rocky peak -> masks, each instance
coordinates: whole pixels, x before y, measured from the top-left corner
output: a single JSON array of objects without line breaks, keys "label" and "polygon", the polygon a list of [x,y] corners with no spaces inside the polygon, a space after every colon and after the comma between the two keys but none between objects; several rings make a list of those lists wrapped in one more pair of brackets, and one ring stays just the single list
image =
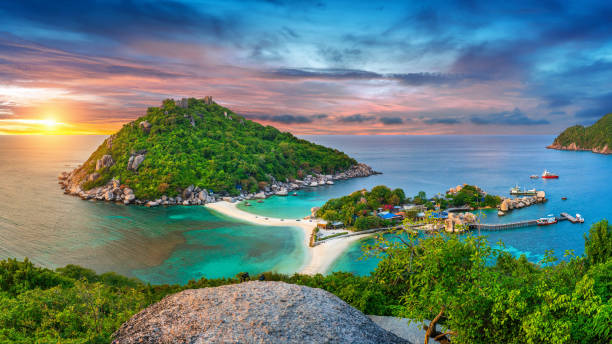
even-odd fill
[{"label": "rocky peak", "polygon": [[167,297],[137,314],[115,331],[113,343],[305,343],[409,343],[409,342],[381,328],[369,318],[334,295],[324,290],[279,282],[265,282],[254,281],[244,283],[219,287],[187,290]]}]

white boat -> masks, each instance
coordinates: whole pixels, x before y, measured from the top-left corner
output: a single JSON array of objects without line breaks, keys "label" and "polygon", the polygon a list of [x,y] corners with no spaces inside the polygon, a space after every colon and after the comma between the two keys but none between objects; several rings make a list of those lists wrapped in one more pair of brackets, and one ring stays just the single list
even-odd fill
[{"label": "white boat", "polygon": [[576,218],[578,222],[583,223],[584,223],[585,219],[584,221],[584,218],[581,216],[582,215],[577,213],[575,217]]},{"label": "white boat", "polygon": [[548,217],[538,219],[536,222],[538,226],[551,225],[557,223],[557,219],[553,216],[555,215],[548,215]]}]

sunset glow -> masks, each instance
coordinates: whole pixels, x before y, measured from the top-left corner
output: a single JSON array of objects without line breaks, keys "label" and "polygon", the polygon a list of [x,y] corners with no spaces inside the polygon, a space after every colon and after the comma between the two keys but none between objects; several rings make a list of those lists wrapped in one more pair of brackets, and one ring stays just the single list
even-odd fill
[{"label": "sunset glow", "polygon": [[[219,2],[197,1],[156,2],[142,1],[85,1],[55,9],[27,1],[2,2],[0,8],[4,34],[0,38],[0,134],[25,134],[110,133],[143,114],[148,106],[157,106],[165,98],[214,96],[215,101],[251,119],[300,134],[552,134],[572,124],[590,124],[610,110],[612,99],[608,81],[612,75],[612,63],[609,14],[612,10],[608,2],[564,2],[553,5],[519,1],[497,6],[489,2],[455,3],[436,1],[425,4],[397,2],[359,3],[339,1],[295,4],[263,1]],[[60,109],[47,116],[49,106]]]}]

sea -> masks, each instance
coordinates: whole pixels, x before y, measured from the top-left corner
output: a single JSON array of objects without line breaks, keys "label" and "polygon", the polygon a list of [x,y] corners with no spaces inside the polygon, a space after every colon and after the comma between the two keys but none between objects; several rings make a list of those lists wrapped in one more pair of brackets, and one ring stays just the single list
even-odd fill
[{"label": "sea", "polygon": [[[265,227],[222,216],[203,207],[187,206],[149,208],[83,200],[76,197],[64,195],[57,182],[58,173],[72,169],[84,161],[106,137],[100,136],[0,136],[0,259],[26,257],[38,265],[53,268],[76,264],[102,272],[113,271],[155,284],[181,283],[200,278],[232,277],[241,272],[255,274],[265,271],[292,273],[300,269],[307,253],[303,245],[303,231],[292,227]],[[586,220],[584,224],[573,224],[567,221],[544,227],[532,227],[492,232],[481,232],[495,248],[502,241],[504,249],[516,255],[524,255],[532,262],[540,261],[548,249],[562,260],[566,250],[580,256],[584,250],[584,236],[591,224],[602,219],[612,219],[612,157],[588,152],[555,151],[544,148],[555,138],[548,135],[512,136],[459,135],[455,136],[381,136],[300,136],[305,139],[346,152],[357,160],[371,166],[383,174],[337,182],[333,185],[299,190],[297,196],[273,197],[241,209],[260,215],[290,219],[309,215],[312,207],[320,206],[329,199],[378,185],[403,188],[409,197],[423,190],[429,197],[465,183],[477,185],[491,194],[508,195],[511,187],[535,188],[546,192],[547,202],[511,212],[500,218],[495,211],[487,211],[482,218],[483,223],[500,223],[539,218],[564,212],[581,214]],[[348,271],[362,275],[369,274],[377,265],[377,259],[364,257],[361,247],[374,239],[364,239],[353,243],[333,264],[330,271]],[[530,175],[539,175],[546,169],[559,175],[557,180],[530,179]]]}]

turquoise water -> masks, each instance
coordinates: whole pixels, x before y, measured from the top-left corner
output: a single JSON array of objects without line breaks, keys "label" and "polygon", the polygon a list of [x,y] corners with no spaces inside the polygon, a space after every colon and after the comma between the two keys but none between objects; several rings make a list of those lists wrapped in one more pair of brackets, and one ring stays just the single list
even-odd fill
[{"label": "turquoise water", "polygon": [[[246,271],[253,274],[267,270],[295,272],[304,261],[303,232],[295,228],[255,226],[214,214],[202,207],[147,208],[86,201],[63,195],[57,184],[58,173],[82,163],[104,138],[99,136],[72,137],[0,136],[0,252],[0,258],[27,256],[36,263],[53,268],[76,263],[102,272],[114,271],[155,283],[181,283],[202,277],[234,276],[237,272]],[[381,184],[403,188],[411,196],[422,190],[432,195],[462,183],[476,184],[493,194],[506,194],[514,184],[546,190],[548,203],[513,212],[500,219],[494,212],[487,215],[486,222],[509,221],[535,218],[564,211],[583,214],[587,221],[582,226],[565,222],[556,225],[487,233],[491,242],[503,241],[511,252],[526,255],[533,261],[540,260],[546,249],[553,249],[560,255],[570,248],[580,255],[583,250],[583,236],[590,224],[603,218],[612,218],[612,157],[583,152],[567,152],[548,150],[543,147],[552,142],[553,136],[310,136],[304,138],[344,151],[385,174],[337,182],[336,185],[298,191],[298,196],[274,197],[244,209],[266,216],[285,218],[298,218],[310,214],[310,207],[322,205],[327,199]],[[357,242],[334,263],[332,270],[345,270],[366,274],[376,266],[376,260],[360,261],[361,249]],[[559,180],[530,180],[529,175],[540,174],[545,168],[561,175]]]},{"label": "turquoise water", "polygon": [[0,259],[11,257],[28,258],[38,264],[53,268],[75,263],[100,272],[114,271],[155,283],[183,283],[191,279],[235,276],[238,272],[247,271],[253,274],[269,270],[292,272],[298,269],[304,261],[303,230],[290,227],[268,227],[251,225],[213,214],[204,207],[185,207],[151,208],[85,201],[63,194],[57,183],[57,174],[84,161],[104,138],[99,136],[0,136],[0,175],[4,181],[0,185]]},{"label": "turquoise water", "polygon": [[[572,214],[581,213],[586,219],[585,224],[573,224],[566,222],[546,227],[533,227],[495,232],[481,232],[487,235],[491,244],[502,240],[509,251],[517,255],[524,254],[532,261],[541,260],[546,249],[553,249],[560,258],[566,250],[573,250],[577,254],[583,254],[583,235],[592,223],[605,218],[612,220],[612,157],[588,152],[574,152],[550,150],[543,148],[554,140],[553,136],[303,136],[308,140],[340,149],[384,174],[340,182],[333,186],[301,191],[300,196],[274,197],[252,207],[246,207],[247,211],[277,217],[295,217],[309,215],[311,207],[320,205],[329,198],[338,197],[359,189],[383,184],[393,188],[402,187],[408,195],[414,195],[423,189],[430,196],[462,183],[476,184],[490,193],[508,196],[509,189],[517,183],[521,186],[545,191],[549,202],[514,211],[503,217],[498,217],[495,211],[488,212],[483,222],[493,223],[532,219],[565,211]],[[362,256],[361,245],[371,239],[365,239],[356,243],[333,264],[332,271],[340,270],[367,273],[376,266],[376,260],[356,260]],[[560,175],[558,180],[533,180],[528,177],[533,174],[540,175],[545,168]],[[566,202],[560,199],[565,196]]]}]

